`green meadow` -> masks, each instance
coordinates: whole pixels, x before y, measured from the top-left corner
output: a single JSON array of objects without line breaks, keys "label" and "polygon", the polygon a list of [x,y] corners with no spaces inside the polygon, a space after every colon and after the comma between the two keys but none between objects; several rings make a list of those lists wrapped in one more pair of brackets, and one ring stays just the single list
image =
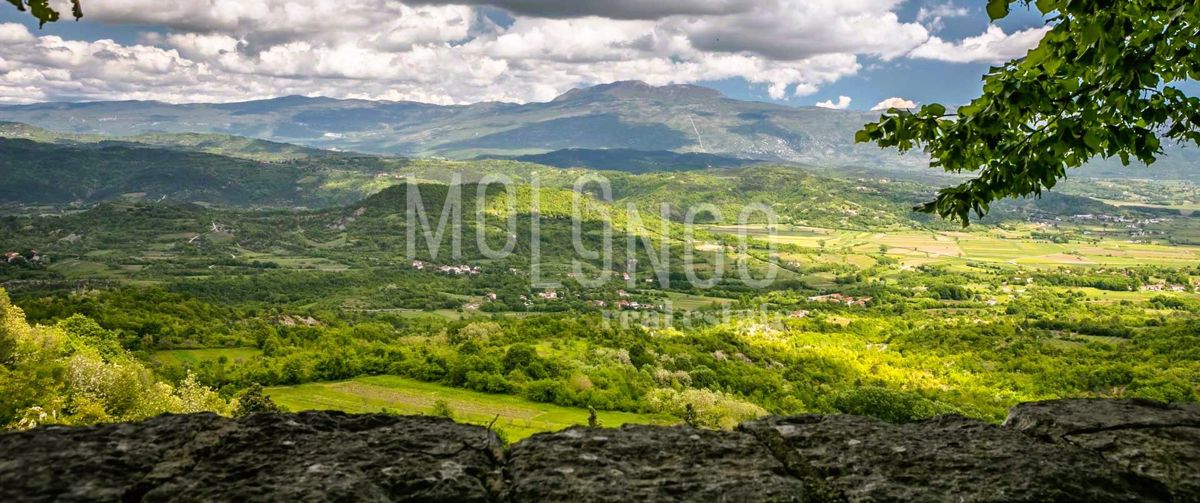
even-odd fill
[{"label": "green meadow", "polygon": [[168,366],[195,366],[207,361],[218,362],[223,356],[227,363],[236,363],[248,361],[261,356],[261,351],[256,348],[238,347],[240,348],[212,348],[168,350],[156,351],[152,357],[155,362]]},{"label": "green meadow", "polygon": [[[517,440],[539,432],[556,431],[575,425],[586,425],[589,413],[587,409],[534,402],[510,395],[490,394],[432,384],[395,376],[371,376],[342,381],[266,388],[265,393],[282,408],[292,411],[313,410],[337,410],[354,413],[372,413],[384,411],[401,414],[433,414],[435,403],[442,401],[448,405],[457,421],[481,425],[493,424],[493,428],[502,430],[509,440]],[[596,411],[601,426],[616,427],[626,424],[674,424],[679,420],[665,416],[609,411]]]}]

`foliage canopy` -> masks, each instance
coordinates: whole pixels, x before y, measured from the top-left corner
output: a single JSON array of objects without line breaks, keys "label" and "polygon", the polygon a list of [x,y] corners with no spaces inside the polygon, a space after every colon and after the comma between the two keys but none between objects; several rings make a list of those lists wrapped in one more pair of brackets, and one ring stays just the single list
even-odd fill
[{"label": "foliage canopy", "polygon": [[[6,0],[11,4],[15,6],[18,10],[23,12],[27,11],[37,19],[39,20],[39,25],[44,25],[49,22],[54,22],[58,21],[60,17],[60,13],[49,5],[49,0]],[[71,0],[72,8],[72,14],[77,20],[83,17],[81,0]]]},{"label": "foliage canopy", "polygon": [[[1161,153],[1162,141],[1200,143],[1200,98],[1189,96],[1171,83],[1200,80],[1200,63],[1194,42],[1200,38],[1200,3],[1188,0],[1020,0],[1025,6],[1036,6],[1052,27],[1038,46],[1023,57],[991,69],[984,77],[983,94],[953,113],[942,104],[928,104],[915,111],[891,109],[877,122],[868,124],[855,135],[858,142],[871,142],[905,151],[920,147],[931,156],[931,165],[956,173],[970,172],[976,175],[962,184],[940,190],[936,199],[916,209],[968,224],[971,212],[983,216],[992,202],[1000,198],[1040,194],[1066,176],[1066,169],[1079,167],[1095,157],[1118,158],[1127,166],[1132,158],[1151,165]],[[1010,0],[990,0],[986,9],[993,21],[1008,16]]]}]

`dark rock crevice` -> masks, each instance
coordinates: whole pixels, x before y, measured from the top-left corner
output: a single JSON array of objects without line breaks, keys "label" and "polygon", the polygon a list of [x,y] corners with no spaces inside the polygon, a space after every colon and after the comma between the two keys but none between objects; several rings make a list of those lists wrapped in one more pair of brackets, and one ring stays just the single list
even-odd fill
[{"label": "dark rock crevice", "polygon": [[233,420],[209,414],[158,417],[144,422],[79,428],[53,427],[0,434],[0,501],[793,501],[811,502],[970,501],[1200,501],[1200,408],[1126,400],[1063,400],[1016,406],[1003,427],[955,416],[899,425],[857,416],[770,417],[746,423],[733,431],[700,430],[687,427],[626,426],[618,429],[573,428],[531,437],[505,448],[490,429],[423,416],[351,415],[334,412],[259,415]]},{"label": "dark rock crevice", "polygon": [[760,439],[823,501],[1063,501],[1163,501],[1170,500],[1161,483],[1114,467],[1092,452],[1070,446],[1059,446],[975,420],[952,416],[898,426],[870,418],[851,416],[800,416],[753,421],[740,426]]},{"label": "dark rock crevice", "polygon": [[1077,399],[1020,404],[1011,410],[1003,427],[1052,443],[1077,447],[1096,453],[1115,466],[1164,484],[1172,500],[1195,502],[1200,501],[1200,405],[1170,405],[1142,400]]}]

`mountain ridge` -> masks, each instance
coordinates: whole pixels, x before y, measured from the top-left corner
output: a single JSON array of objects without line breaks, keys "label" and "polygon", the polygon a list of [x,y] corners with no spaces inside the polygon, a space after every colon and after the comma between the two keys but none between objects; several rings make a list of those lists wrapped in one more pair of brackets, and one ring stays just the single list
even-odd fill
[{"label": "mountain ridge", "polygon": [[815,161],[837,157],[842,149],[860,149],[854,158],[883,157],[877,149],[853,145],[853,132],[875,114],[807,108],[732,99],[713,89],[692,85],[653,86],[639,81],[623,81],[570,90],[548,102],[522,104],[489,102],[464,105],[445,105],[400,101],[377,101],[294,96],[244,102],[171,104],[159,102],[120,102],[52,103],[0,106],[0,120],[22,122],[49,129],[87,134],[132,135],[156,131],[230,134],[324,149],[336,148],[371,153],[419,157],[434,156],[469,159],[482,155],[526,155],[570,148],[660,150],[779,161]]},{"label": "mountain ridge", "polygon": [[[795,106],[731,99],[716,90],[692,85],[653,86],[640,81],[623,81],[570,90],[548,102],[524,103],[485,102],[465,105],[442,105],[405,101],[379,101],[292,96],[242,102],[174,104],[147,101],[127,102],[50,103],[0,106],[0,121],[15,121],[69,133],[133,136],[154,132],[234,135],[325,150],[340,150],[417,158],[475,159],[482,157],[511,158],[574,149],[599,150],[624,149],[712,155],[753,160],[807,164],[829,169],[871,169],[897,176],[929,175],[928,157],[920,152],[900,153],[854,142],[854,133],[880,113]],[[1147,175],[1128,170],[1112,159],[1089,162],[1085,176],[1190,180],[1200,160],[1200,149],[1165,145],[1166,153]]]}]

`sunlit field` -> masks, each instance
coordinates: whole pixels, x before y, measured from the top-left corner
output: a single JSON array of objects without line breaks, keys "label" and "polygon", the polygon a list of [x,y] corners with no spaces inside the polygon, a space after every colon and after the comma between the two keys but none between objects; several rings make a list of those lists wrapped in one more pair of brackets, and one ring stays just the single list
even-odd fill
[{"label": "sunlit field", "polygon": [[[588,409],[564,407],[530,401],[510,396],[482,393],[432,384],[394,376],[374,376],[346,381],[268,388],[265,393],[284,408],[291,411],[310,410],[337,410],[355,413],[386,412],[400,414],[432,414],[436,402],[443,401],[449,408],[456,420],[472,424],[487,425],[502,431],[508,440],[514,441],[539,432],[556,431],[575,425],[588,425]],[[624,424],[675,424],[679,419],[663,416],[607,411],[598,411],[597,416],[602,426],[617,427]]]}]

